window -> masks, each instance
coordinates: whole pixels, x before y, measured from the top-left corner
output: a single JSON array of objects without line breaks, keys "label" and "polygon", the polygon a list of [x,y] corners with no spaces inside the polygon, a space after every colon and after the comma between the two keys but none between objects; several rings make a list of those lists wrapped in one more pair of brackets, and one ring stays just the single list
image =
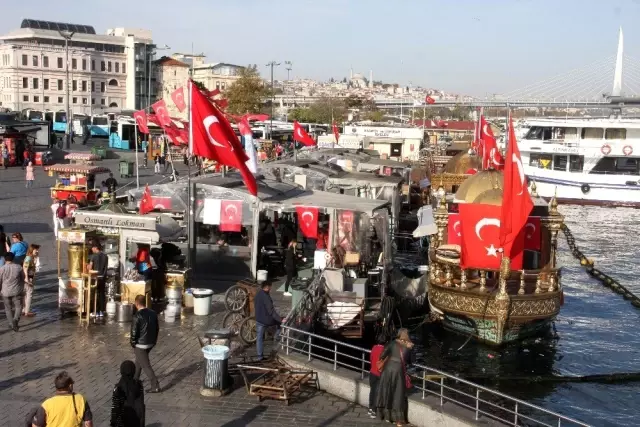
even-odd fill
[{"label": "window", "polygon": [[577,128],[569,128],[557,127],[553,129],[553,140],[570,140],[577,139]]},{"label": "window", "polygon": [[48,96],[44,96],[44,101],[45,103],[49,103],[50,101],[50,97]]},{"label": "window", "polygon": [[92,81],[91,84],[91,92],[95,92],[95,81]]},{"label": "window", "polygon": [[112,71],[112,65],[111,61],[108,61],[108,66],[107,71],[110,72]]},{"label": "window", "polygon": [[581,137],[582,135],[582,139],[603,139],[604,131],[604,129],[598,128],[584,128],[583,127]]},{"label": "window", "polygon": [[77,91],[77,82],[78,81],[74,80],[72,82],[72,91]]},{"label": "window", "polygon": [[27,55],[22,55],[22,64],[23,66],[27,66],[28,64],[28,59]]},{"label": "window", "polygon": [[102,82],[100,83],[101,87],[101,91],[100,89],[101,92],[105,92],[106,88],[106,86],[105,82]]},{"label": "window", "polygon": [[220,83],[218,80],[216,83],[216,89],[220,90]]},{"label": "window", "polygon": [[43,79],[43,89],[45,90],[49,90],[49,79]]},{"label": "window", "polygon": [[77,104],[77,97],[73,97],[72,99],[72,103],[75,104]]},{"label": "window", "polygon": [[101,99],[101,105],[105,105],[105,99]]},{"label": "window", "polygon": [[33,55],[32,58],[32,63],[34,67],[38,67],[38,57],[37,55]]},{"label": "window", "polygon": [[57,99],[57,103],[60,104],[64,103],[63,102],[63,97],[58,97]]},{"label": "window", "polygon": [[91,105],[95,105],[95,98],[91,98]]},{"label": "window", "polygon": [[616,173],[624,175],[638,175],[638,168],[639,164],[637,158],[620,157],[616,159]]},{"label": "window", "polygon": [[32,84],[33,84],[32,88],[34,89],[38,89],[39,87],[39,83],[38,78],[33,78]]},{"label": "window", "polygon": [[95,71],[95,60],[91,60],[91,71]]},{"label": "window", "polygon": [[63,91],[63,81],[62,79],[58,79],[57,82],[57,90],[61,91],[62,89]]},{"label": "window", "polygon": [[567,169],[567,156],[565,155],[554,155],[553,169],[559,171],[566,171]]},{"label": "window", "polygon": [[584,160],[584,156],[578,155],[571,155],[569,158],[569,171],[572,172],[583,172]]},{"label": "window", "polygon": [[28,88],[28,78],[24,77],[23,76],[23,80],[22,87],[24,88]]},{"label": "window", "polygon": [[625,140],[626,138],[626,129],[622,128],[623,129],[610,128],[605,130],[605,139],[609,140],[614,139],[618,139]]},{"label": "window", "polygon": [[83,105],[87,105],[87,98],[82,98],[82,103]]},{"label": "window", "polygon": [[29,96],[27,95],[23,95],[23,100],[24,102],[28,102],[29,100]]},{"label": "window", "polygon": [[63,69],[63,58],[58,57],[57,60],[57,68],[61,69],[62,67]]},{"label": "window", "polygon": [[39,96],[34,96],[33,101],[36,103],[40,102],[39,101]]},{"label": "window", "polygon": [[118,81],[115,79],[111,79],[108,84],[110,85],[108,86],[116,86],[117,88],[118,84]]},{"label": "window", "polygon": [[103,71],[103,73],[106,69],[105,65],[105,61],[101,61],[101,71]]},{"label": "window", "polygon": [[86,68],[87,64],[86,59],[82,59],[82,70],[86,70]]},{"label": "window", "polygon": [[124,61],[122,64],[122,73],[125,74],[126,74],[126,64]]},{"label": "window", "polygon": [[85,92],[87,91],[87,81],[84,81],[83,79],[82,83],[81,88],[82,86],[82,91]]},{"label": "window", "polygon": [[49,60],[48,56],[43,56],[43,67],[48,68],[49,66]]},{"label": "window", "polygon": [[119,70],[120,64],[119,62],[115,62],[115,72],[118,73],[119,73],[120,69]]},{"label": "window", "polygon": [[76,58],[72,58],[72,69],[77,69],[77,60]]}]

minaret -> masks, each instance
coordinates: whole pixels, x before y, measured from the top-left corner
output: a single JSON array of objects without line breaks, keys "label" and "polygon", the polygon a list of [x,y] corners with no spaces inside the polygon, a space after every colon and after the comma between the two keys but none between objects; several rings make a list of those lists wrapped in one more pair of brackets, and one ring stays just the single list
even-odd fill
[{"label": "minaret", "polygon": [[370,70],[369,83],[369,87],[372,88],[373,88],[373,72],[374,71]]},{"label": "minaret", "polygon": [[353,78],[353,70],[354,69],[350,68],[350,80],[354,79]]}]

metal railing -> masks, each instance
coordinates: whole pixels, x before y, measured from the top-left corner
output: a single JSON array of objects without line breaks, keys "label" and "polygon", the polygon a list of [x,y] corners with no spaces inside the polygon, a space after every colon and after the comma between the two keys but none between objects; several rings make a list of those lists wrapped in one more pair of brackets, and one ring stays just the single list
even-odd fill
[{"label": "metal railing", "polygon": [[[590,426],[582,422],[554,412],[439,370],[419,364],[413,364],[407,369],[413,384],[413,389],[420,392],[423,399],[434,397],[428,404],[439,403],[442,407],[447,401],[475,413],[475,420],[479,420],[483,416],[513,426]],[[280,337],[281,347],[287,355],[293,352],[305,355],[309,361],[315,359],[331,363],[334,370],[340,367],[359,372],[362,380],[370,371],[370,350],[366,349],[284,325]]]}]

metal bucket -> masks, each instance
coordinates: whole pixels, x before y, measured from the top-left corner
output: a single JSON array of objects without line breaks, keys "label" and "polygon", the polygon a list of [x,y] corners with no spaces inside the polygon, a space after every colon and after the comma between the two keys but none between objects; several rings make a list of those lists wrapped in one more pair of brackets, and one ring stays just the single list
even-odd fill
[{"label": "metal bucket", "polygon": [[114,301],[108,301],[106,305],[106,312],[108,317],[112,317],[116,315],[117,307],[117,303]]},{"label": "metal bucket", "polygon": [[123,303],[116,303],[115,321],[120,322],[131,322],[133,314],[133,304]]},{"label": "metal bucket", "polygon": [[165,286],[165,295],[168,301],[171,305],[171,303],[176,304],[181,306],[182,302],[183,288],[180,286]]}]

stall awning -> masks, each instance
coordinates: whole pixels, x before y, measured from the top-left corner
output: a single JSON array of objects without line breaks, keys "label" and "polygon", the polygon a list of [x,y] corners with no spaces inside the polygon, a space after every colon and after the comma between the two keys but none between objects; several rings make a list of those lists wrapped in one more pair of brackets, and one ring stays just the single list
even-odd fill
[{"label": "stall awning", "polygon": [[364,198],[320,191],[307,191],[294,197],[280,196],[275,196],[263,201],[261,206],[271,209],[278,209],[291,210],[302,206],[341,210],[350,210],[356,212],[362,212],[371,215],[377,210],[384,208],[389,205],[389,201]]},{"label": "stall awning", "polygon": [[110,169],[105,167],[99,166],[84,165],[72,164],[53,164],[55,165],[45,166],[45,171],[51,171],[61,173],[71,173],[90,174],[109,173]]},{"label": "stall awning", "polygon": [[327,183],[331,185],[340,186],[367,187],[365,186],[380,187],[385,187],[387,186],[396,187],[403,182],[403,178],[398,176],[382,176],[371,173],[357,172],[347,172],[334,176],[327,177]]},{"label": "stall awning", "polygon": [[72,152],[65,155],[63,159],[72,160],[79,160],[92,161],[99,160],[102,158],[96,154],[90,153],[76,152]]}]

